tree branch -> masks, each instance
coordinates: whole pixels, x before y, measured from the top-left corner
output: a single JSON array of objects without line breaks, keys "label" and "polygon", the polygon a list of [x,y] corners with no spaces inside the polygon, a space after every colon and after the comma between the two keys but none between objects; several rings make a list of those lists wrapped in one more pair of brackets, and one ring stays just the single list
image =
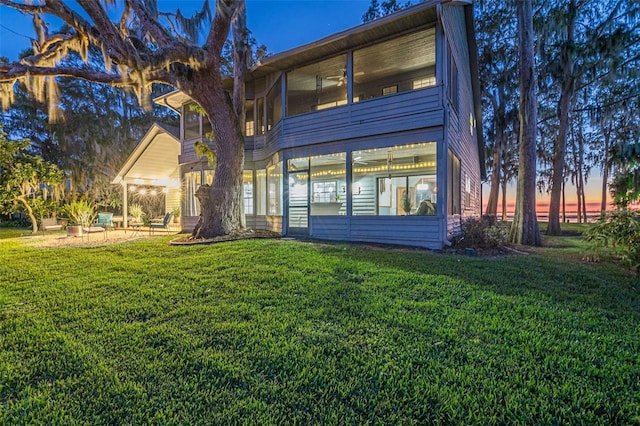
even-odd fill
[{"label": "tree branch", "polygon": [[211,62],[210,64],[217,68],[222,48],[229,32],[231,19],[239,4],[239,0],[216,0],[216,12],[208,35],[205,43],[203,47],[210,53],[209,58]]},{"label": "tree branch", "polygon": [[144,30],[149,32],[152,37],[159,45],[163,45],[171,43],[174,41],[173,37],[155,20],[150,17],[146,7],[140,0],[129,0],[128,3],[136,14]]},{"label": "tree branch", "polygon": [[[0,83],[10,83],[18,79],[29,76],[53,76],[72,77],[86,80],[92,82],[103,83],[119,87],[135,87],[139,83],[129,79],[125,76],[97,71],[86,68],[68,67],[63,66],[53,67],[40,67],[17,63],[0,65]],[[158,82],[175,85],[175,79],[165,70],[160,70],[146,74],[147,82]]]},{"label": "tree branch", "polygon": [[90,0],[78,0],[78,2],[91,18],[94,22],[95,28],[100,34],[100,39],[95,41],[97,46],[105,45],[113,51],[117,51],[123,57],[117,62],[124,62],[123,59],[130,65],[135,64],[138,68],[140,65],[140,58],[135,49],[125,40],[115,24],[111,20],[104,9],[99,2]]}]

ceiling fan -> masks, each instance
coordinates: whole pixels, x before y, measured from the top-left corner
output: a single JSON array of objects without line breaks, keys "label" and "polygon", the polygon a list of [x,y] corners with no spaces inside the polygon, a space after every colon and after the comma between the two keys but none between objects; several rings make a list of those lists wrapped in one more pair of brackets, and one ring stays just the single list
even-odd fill
[{"label": "ceiling fan", "polygon": [[358,156],[353,159],[353,163],[356,164],[367,165],[368,163],[368,162],[363,160],[362,157],[363,156]]},{"label": "ceiling fan", "polygon": [[[332,80],[338,80],[337,87],[343,86],[346,82],[347,72],[346,74],[346,69],[342,68],[342,75],[329,76],[325,79]],[[364,71],[360,71],[353,74],[355,79],[356,76],[360,76],[365,74]]]}]

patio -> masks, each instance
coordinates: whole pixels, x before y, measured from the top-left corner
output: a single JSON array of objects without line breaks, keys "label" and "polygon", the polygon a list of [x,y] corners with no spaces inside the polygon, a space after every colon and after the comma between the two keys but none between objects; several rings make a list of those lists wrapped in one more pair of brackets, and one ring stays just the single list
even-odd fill
[{"label": "patio", "polygon": [[179,225],[173,224],[169,226],[169,233],[164,230],[154,230],[150,235],[148,227],[141,227],[138,229],[116,229],[103,232],[86,233],[81,237],[75,237],[67,236],[66,231],[57,231],[19,237],[30,245],[38,247],[84,247],[109,245],[142,239],[164,237],[171,235],[176,236],[179,232]]}]

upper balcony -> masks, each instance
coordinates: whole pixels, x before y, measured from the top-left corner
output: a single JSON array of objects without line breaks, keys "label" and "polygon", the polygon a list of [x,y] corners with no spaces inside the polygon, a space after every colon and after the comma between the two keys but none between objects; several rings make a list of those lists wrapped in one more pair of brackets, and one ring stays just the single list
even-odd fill
[{"label": "upper balcony", "polygon": [[[435,7],[419,6],[412,12],[378,24],[367,24],[355,29],[270,58],[247,76],[247,85],[246,118],[244,125],[247,150],[255,153],[258,158],[284,148],[442,125],[443,121],[443,76],[440,51],[443,40],[436,34]],[[182,123],[183,155],[190,154],[192,141],[205,135],[210,129],[210,124],[187,104],[182,104]]]}]

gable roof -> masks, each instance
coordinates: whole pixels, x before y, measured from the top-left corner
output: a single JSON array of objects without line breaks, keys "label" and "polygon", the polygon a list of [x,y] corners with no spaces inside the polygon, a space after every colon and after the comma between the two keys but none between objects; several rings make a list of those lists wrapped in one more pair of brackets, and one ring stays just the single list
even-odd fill
[{"label": "gable roof", "polygon": [[150,185],[157,181],[169,178],[179,166],[178,157],[181,151],[180,139],[176,128],[156,122],[149,129],[127,159],[111,183],[118,184],[124,181],[131,184],[134,179],[142,180],[144,184]]}]

